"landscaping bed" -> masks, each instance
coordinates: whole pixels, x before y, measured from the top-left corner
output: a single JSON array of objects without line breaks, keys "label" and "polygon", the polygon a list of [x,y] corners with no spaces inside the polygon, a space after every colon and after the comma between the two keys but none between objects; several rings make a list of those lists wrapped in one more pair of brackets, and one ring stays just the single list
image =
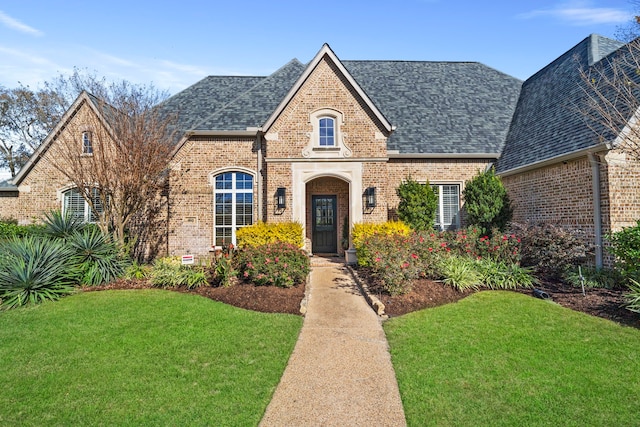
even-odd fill
[{"label": "landscaping bed", "polygon": [[[180,288],[180,292],[190,292],[238,307],[261,312],[300,314],[300,304],[305,294],[304,284],[286,289],[272,286],[254,286],[243,282],[227,287],[203,287],[190,290]],[[624,290],[613,290],[598,288],[588,288],[584,297],[580,289],[557,282],[541,283],[536,287],[550,294],[554,302],[571,309],[611,320],[629,326],[640,328],[640,315],[623,308],[623,298]],[[378,292],[374,293],[385,306],[385,313],[392,317],[423,309],[455,302],[473,293],[473,291],[460,292],[435,281],[421,279],[414,281],[411,292],[397,297]],[[147,281],[119,280],[111,284],[98,287],[84,288],[84,290],[124,289],[151,288]],[[517,292],[533,296],[531,289],[522,289]]]}]

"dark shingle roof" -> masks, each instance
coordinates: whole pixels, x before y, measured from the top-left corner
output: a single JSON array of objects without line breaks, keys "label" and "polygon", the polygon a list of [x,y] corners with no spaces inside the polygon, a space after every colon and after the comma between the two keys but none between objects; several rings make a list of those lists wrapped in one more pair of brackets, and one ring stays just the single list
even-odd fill
[{"label": "dark shingle roof", "polygon": [[520,91],[521,81],[479,63],[461,62],[354,61],[342,61],[344,65],[358,83],[391,123],[397,127],[388,142],[388,150],[397,150],[401,153],[497,153],[501,151]]},{"label": "dark shingle roof", "polygon": [[597,133],[589,127],[584,116],[581,112],[585,105],[585,92],[582,87],[581,69],[592,65],[622,46],[622,43],[597,35],[591,35],[526,81],[523,85],[520,97],[502,155],[498,162],[497,171],[502,172],[536,163],[596,145],[599,141]]},{"label": "dark shingle roof", "polygon": [[[343,64],[381,112],[397,128],[389,140],[389,149],[404,153],[500,153],[520,90],[521,81],[478,63],[378,61],[344,61]],[[266,122],[307,67],[295,59],[267,77],[208,77],[174,96],[164,103],[163,108],[174,109],[180,114],[180,131],[195,130],[245,130],[249,127],[260,127]]]},{"label": "dark shingle roof", "polygon": [[177,115],[179,134],[194,129],[197,124],[223,107],[237,97],[255,86],[266,77],[226,76],[209,76],[171,97],[162,103],[160,107],[165,110]]},{"label": "dark shingle roof", "polygon": [[249,127],[259,127],[263,125],[289,91],[296,81],[305,70],[305,66],[298,61],[294,59],[274,73],[260,81],[248,91],[240,93],[229,102],[195,125],[195,130],[245,130]]}]

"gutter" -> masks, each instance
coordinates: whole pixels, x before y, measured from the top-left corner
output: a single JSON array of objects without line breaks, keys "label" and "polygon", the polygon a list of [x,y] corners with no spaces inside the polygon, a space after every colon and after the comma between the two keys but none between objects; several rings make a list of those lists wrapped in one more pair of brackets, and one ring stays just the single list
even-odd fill
[{"label": "gutter", "polygon": [[580,157],[587,156],[591,153],[612,149],[611,145],[606,143],[602,143],[597,145],[585,148],[539,161],[504,171],[495,173],[499,176],[505,177],[552,165],[557,163],[574,159]]},{"label": "gutter", "polygon": [[402,153],[391,151],[387,152],[389,159],[395,158],[400,159],[497,159],[500,157],[500,153]]},{"label": "gutter", "polygon": [[596,269],[601,269],[603,266],[603,248],[602,225],[601,214],[602,210],[601,207],[600,174],[599,163],[596,155],[591,152],[587,154],[592,170],[592,182],[593,214],[595,241],[595,259]]},{"label": "gutter", "polygon": [[232,131],[222,130],[191,130],[186,132],[186,136],[215,136],[238,137],[247,137],[256,136],[261,130],[257,128],[249,128],[246,130],[236,130]]}]

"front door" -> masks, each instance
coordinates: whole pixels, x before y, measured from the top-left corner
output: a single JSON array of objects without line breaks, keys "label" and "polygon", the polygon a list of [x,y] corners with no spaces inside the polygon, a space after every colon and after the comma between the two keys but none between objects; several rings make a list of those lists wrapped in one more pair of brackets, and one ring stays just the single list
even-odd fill
[{"label": "front door", "polygon": [[337,225],[336,196],[312,196],[312,220],[313,224],[312,229],[312,253],[337,253]]}]

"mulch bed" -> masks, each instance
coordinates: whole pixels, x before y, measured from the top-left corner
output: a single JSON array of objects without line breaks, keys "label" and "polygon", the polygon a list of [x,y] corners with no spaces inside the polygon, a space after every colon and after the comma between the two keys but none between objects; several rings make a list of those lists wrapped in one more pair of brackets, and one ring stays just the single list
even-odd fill
[{"label": "mulch bed", "polygon": [[[300,315],[300,304],[306,294],[304,285],[288,288],[280,288],[268,286],[256,286],[240,282],[228,287],[204,287],[191,290],[180,288],[176,291],[196,294],[245,309],[270,313],[286,313]],[[608,319],[630,327],[640,328],[640,314],[630,312],[623,307],[625,290],[587,289],[585,297],[580,289],[560,283],[549,281],[535,287],[548,293],[553,301],[565,307],[592,315]],[[420,279],[415,281],[411,292],[400,296],[390,296],[376,291],[373,285],[373,292],[385,305],[385,313],[392,317],[427,308],[455,302],[473,293],[473,291],[460,292],[435,281]],[[119,280],[111,284],[97,287],[83,288],[87,291],[113,289],[142,289],[151,287],[147,281],[139,280]],[[534,297],[531,288],[516,291]]]}]

